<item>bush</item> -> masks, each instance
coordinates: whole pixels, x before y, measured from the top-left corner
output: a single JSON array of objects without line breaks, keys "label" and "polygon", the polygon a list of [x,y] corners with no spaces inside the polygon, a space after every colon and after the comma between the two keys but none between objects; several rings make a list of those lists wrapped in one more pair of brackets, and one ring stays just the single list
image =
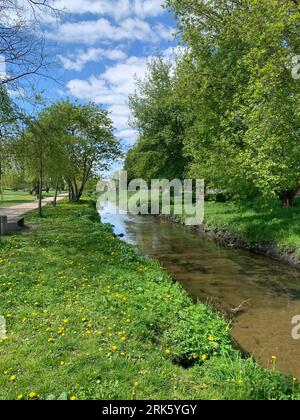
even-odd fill
[{"label": "bush", "polygon": [[198,304],[189,307],[179,312],[178,317],[178,321],[167,333],[165,337],[167,346],[172,350],[172,354],[175,361],[187,367],[199,362],[202,363],[214,355],[231,348],[231,340],[229,336],[229,325],[206,305]]}]

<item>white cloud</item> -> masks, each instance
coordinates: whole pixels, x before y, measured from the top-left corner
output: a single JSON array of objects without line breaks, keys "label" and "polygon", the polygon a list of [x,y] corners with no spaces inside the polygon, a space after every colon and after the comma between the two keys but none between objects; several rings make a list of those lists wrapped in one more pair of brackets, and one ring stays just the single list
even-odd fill
[{"label": "white cloud", "polygon": [[74,53],[70,54],[66,56],[60,55],[58,57],[62,63],[64,69],[68,70],[81,71],[87,63],[92,62],[98,62],[104,59],[115,61],[126,60],[127,56],[123,51],[117,48],[113,49],[94,48],[90,48],[86,50],[78,50]]},{"label": "white cloud", "polygon": [[135,77],[142,78],[144,77],[147,69],[148,57],[137,57],[133,56],[128,58],[122,63],[117,63],[109,67],[98,77],[92,76],[87,80],[74,79],[67,84],[67,88],[71,94],[80,99],[93,101],[99,104],[105,105],[111,113],[112,120],[117,131],[117,135],[123,139],[128,145],[134,144],[136,137],[136,131],[129,129],[130,110],[128,104],[128,95],[134,92],[135,88]]},{"label": "white cloud", "polygon": [[163,0],[83,0],[55,0],[54,5],[59,9],[65,9],[72,14],[81,14],[79,15],[90,14],[100,16],[107,16],[117,20],[123,19],[136,16],[142,19],[149,17],[155,17],[164,13],[164,9],[162,8]]},{"label": "white cloud", "polygon": [[117,136],[123,140],[126,146],[131,146],[136,142],[138,135],[137,131],[133,129],[128,129],[126,130],[121,130],[116,133]]},{"label": "white cloud", "polygon": [[[128,58],[124,62],[120,62],[106,68],[104,72],[98,76],[93,75],[86,80],[76,79],[69,81],[67,88],[70,94],[80,99],[84,100],[93,101],[99,104],[105,105],[111,113],[112,120],[117,131],[117,135],[123,139],[129,145],[134,144],[137,137],[137,132],[129,127],[129,122],[131,115],[128,103],[128,96],[135,92],[135,82],[136,78],[143,79],[146,74],[149,60],[153,57],[139,57],[133,56]],[[162,56],[168,59],[173,58],[185,50],[182,48],[169,48],[162,52]]]},{"label": "white cloud", "polygon": [[47,38],[50,39],[67,43],[82,43],[92,45],[100,41],[104,41],[108,40],[113,41],[129,40],[134,41],[140,41],[159,42],[160,39],[169,39],[171,31],[171,28],[166,27],[163,25],[156,25],[153,29],[149,23],[138,18],[128,18],[116,25],[112,24],[109,20],[102,18],[95,20],[88,20],[76,22],[69,22],[61,23],[57,28],[46,33]]}]

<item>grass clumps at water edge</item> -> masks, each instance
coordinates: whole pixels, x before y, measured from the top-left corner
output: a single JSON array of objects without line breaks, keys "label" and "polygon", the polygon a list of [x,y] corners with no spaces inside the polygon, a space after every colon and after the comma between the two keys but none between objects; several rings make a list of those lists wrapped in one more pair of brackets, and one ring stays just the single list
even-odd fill
[{"label": "grass clumps at water edge", "polygon": [[[100,224],[93,209],[84,204],[78,205],[64,203],[55,208],[45,207],[45,218],[39,219],[33,213],[27,221],[38,227],[34,231],[1,239],[0,248],[0,313],[6,317],[8,339],[0,341],[0,399],[209,399],[296,398],[300,396],[298,386],[293,380],[286,380],[280,373],[264,370],[251,361],[244,360],[230,345],[228,325],[205,305],[194,305],[180,285],[173,282],[156,263],[138,256],[133,248],[114,237],[110,226]],[[190,369],[183,368],[186,363]]]}]

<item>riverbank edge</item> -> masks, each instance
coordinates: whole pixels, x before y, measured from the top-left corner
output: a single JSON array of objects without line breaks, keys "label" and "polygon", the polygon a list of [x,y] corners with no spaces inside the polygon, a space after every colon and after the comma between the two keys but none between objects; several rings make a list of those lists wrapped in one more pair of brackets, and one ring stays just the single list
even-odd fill
[{"label": "riverbank edge", "polygon": [[167,221],[185,226],[187,229],[191,229],[196,233],[205,235],[220,245],[226,248],[232,248],[247,251],[251,253],[269,258],[281,263],[291,266],[300,270],[300,259],[295,250],[291,251],[284,251],[274,243],[266,241],[257,242],[253,243],[244,239],[236,232],[231,232],[231,231],[214,225],[210,225],[208,221],[199,226],[190,227],[186,225],[183,218],[172,215],[164,215],[160,214],[158,217]]}]

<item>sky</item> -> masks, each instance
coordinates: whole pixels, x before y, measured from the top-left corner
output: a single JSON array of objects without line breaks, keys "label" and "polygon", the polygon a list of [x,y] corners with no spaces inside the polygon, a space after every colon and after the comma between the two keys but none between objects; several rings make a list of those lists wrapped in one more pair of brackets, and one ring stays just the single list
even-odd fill
[{"label": "sky", "polygon": [[43,31],[46,38],[49,51],[56,56],[57,64],[49,70],[51,76],[58,79],[59,84],[49,79],[42,79],[38,81],[38,88],[46,90],[44,95],[53,101],[65,97],[77,98],[81,101],[93,101],[109,110],[116,130],[116,135],[120,138],[125,149],[131,146],[136,141],[136,132],[130,125],[130,112],[128,104],[128,95],[134,92],[135,86],[135,77],[141,78],[145,76],[148,60],[154,55],[160,54],[166,57],[172,57],[176,46],[174,36],[176,24],[170,13],[162,7],[163,0],[54,0],[55,7],[64,11],[58,18],[48,15],[44,16],[44,24]]}]

